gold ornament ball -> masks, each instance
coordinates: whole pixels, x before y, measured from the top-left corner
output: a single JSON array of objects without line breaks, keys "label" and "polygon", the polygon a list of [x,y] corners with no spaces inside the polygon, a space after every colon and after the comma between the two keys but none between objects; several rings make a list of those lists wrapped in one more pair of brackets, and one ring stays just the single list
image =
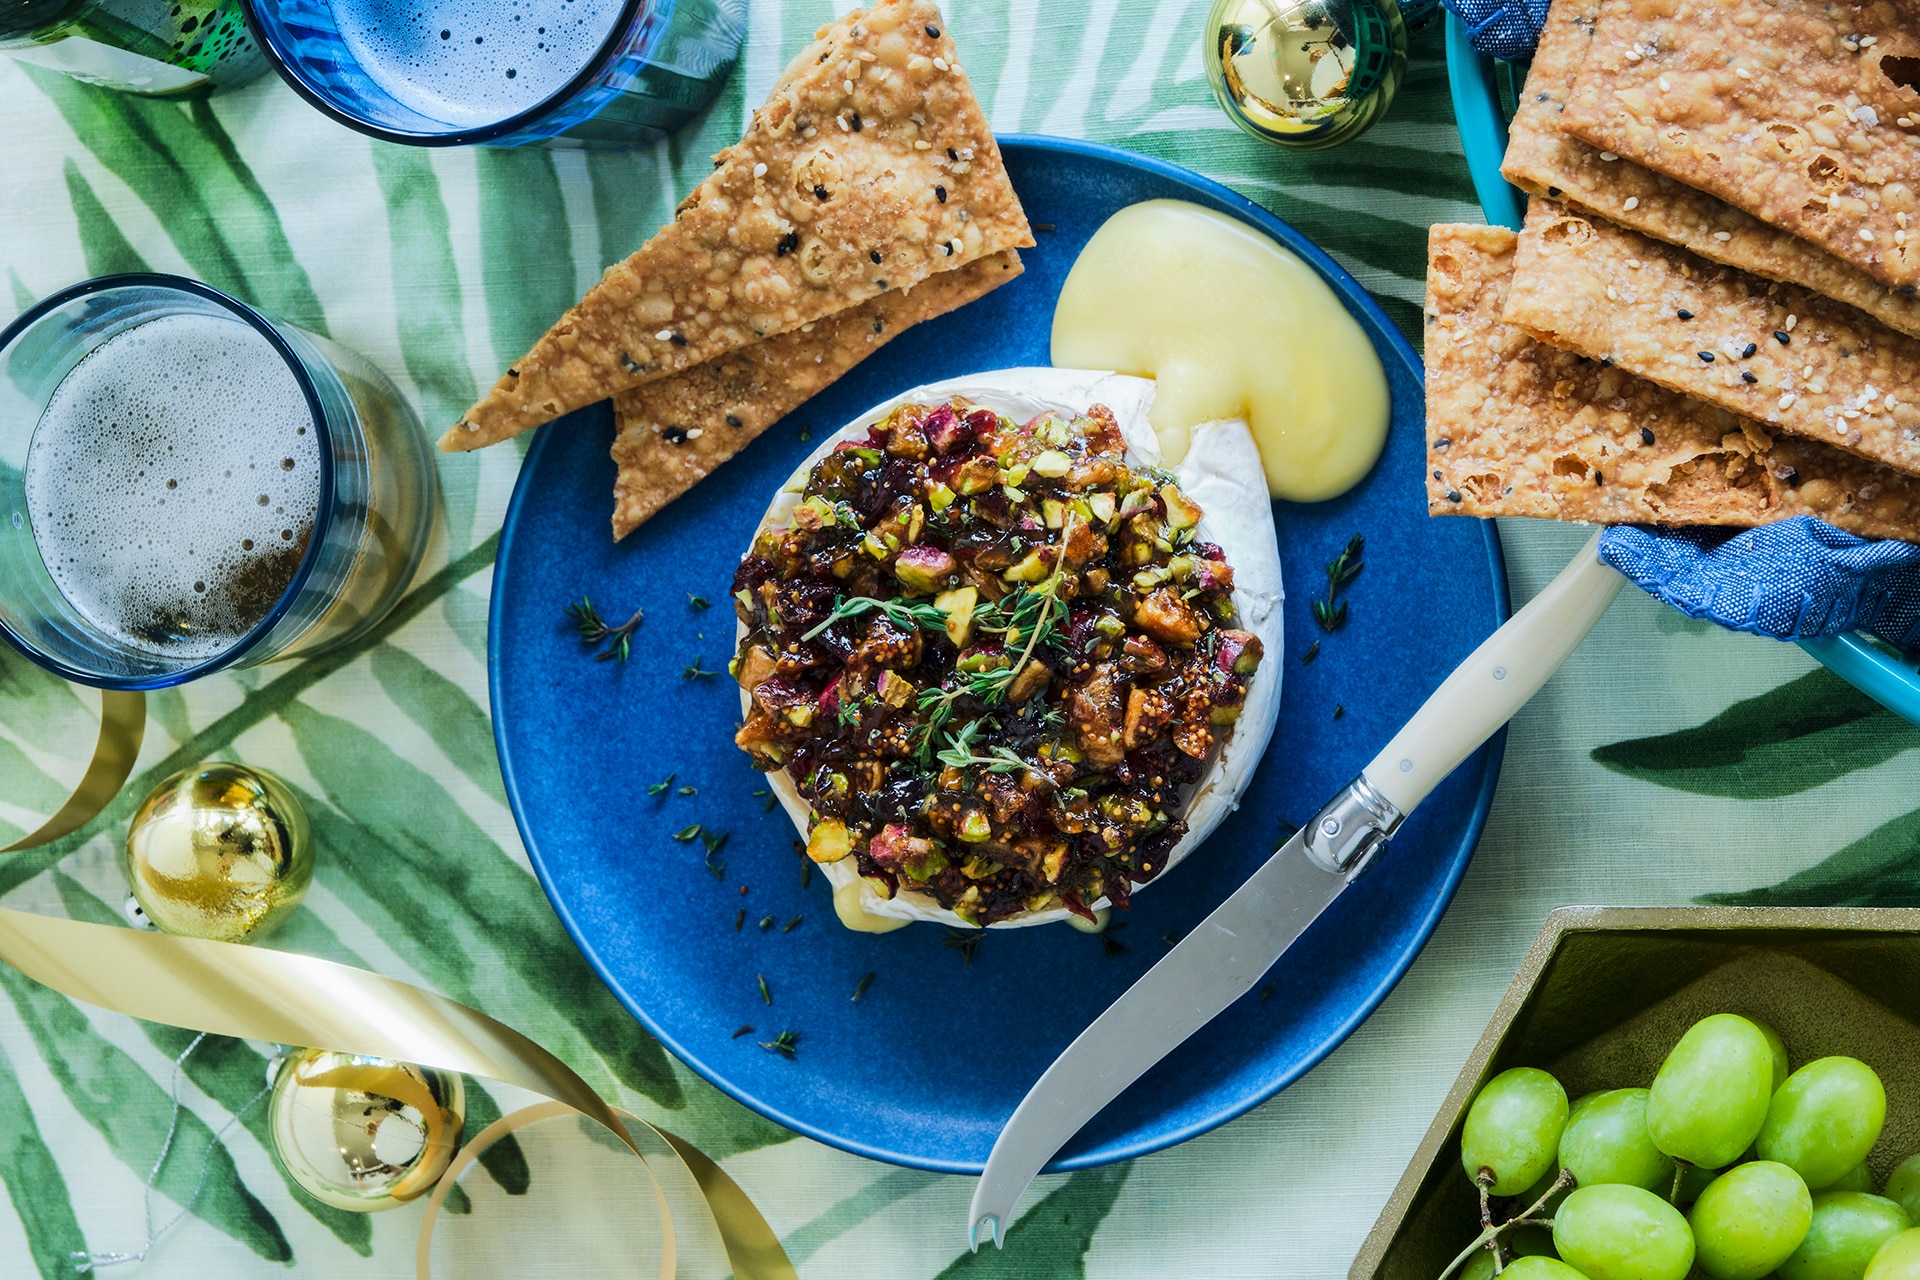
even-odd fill
[{"label": "gold ornament ball", "polygon": [[290,1052],[277,1069],[270,1095],[268,1117],[273,1152],[287,1174],[314,1198],[342,1210],[372,1213],[394,1208],[431,1192],[458,1151],[465,1117],[464,1085],[460,1075],[388,1059],[311,1049]]},{"label": "gold ornament ball", "polygon": [[135,900],[152,924],[167,933],[232,942],[249,942],[268,933],[299,905],[312,881],[314,853],[308,820],[297,798],[277,777],[239,765],[214,763],[181,772],[159,784],[136,811],[127,836],[124,869]]},{"label": "gold ornament ball", "polygon": [[1306,150],[1331,146],[1358,136],[1386,113],[1405,70],[1407,39],[1397,0],[1215,0],[1204,27],[1205,61],[1210,83],[1223,110],[1245,132],[1281,147]]}]

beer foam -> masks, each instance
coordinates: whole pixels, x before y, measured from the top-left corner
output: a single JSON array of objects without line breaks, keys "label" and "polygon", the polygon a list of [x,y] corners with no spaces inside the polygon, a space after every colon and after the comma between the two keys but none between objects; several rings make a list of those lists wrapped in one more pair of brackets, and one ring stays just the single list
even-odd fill
[{"label": "beer foam", "polygon": [[61,594],[90,624],[134,648],[176,659],[201,660],[229,650],[267,615],[289,586],[311,537],[320,497],[320,444],[301,385],[269,342],[247,323],[225,316],[177,315],[152,320],[107,339],[69,372],[49,399],[29,445],[23,484],[36,547]]},{"label": "beer foam", "polygon": [[496,123],[535,107],[560,90],[594,58],[620,16],[623,0],[426,0],[333,0],[332,11],[340,36],[369,78],[406,106],[448,126],[475,127]]}]

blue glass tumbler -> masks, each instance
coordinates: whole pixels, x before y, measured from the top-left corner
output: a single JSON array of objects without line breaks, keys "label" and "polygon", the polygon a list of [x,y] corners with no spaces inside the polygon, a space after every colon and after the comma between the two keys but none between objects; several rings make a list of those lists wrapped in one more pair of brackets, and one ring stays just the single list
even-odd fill
[{"label": "blue glass tumbler", "polygon": [[[359,637],[392,610],[418,569],[431,534],[437,487],[431,448],[416,416],[387,377],[364,358],[318,335],[264,315],[202,283],[174,276],[140,273],[89,280],[42,300],[0,333],[0,638],[64,679],[106,689],[149,690],[178,685],[217,670],[310,655]],[[252,536],[234,534],[236,511]],[[204,626],[213,609],[226,626]]]},{"label": "blue glass tumbler", "polygon": [[743,0],[413,0],[245,0],[249,25],[271,64],[296,91],[334,120],[378,139],[413,145],[541,145],[558,148],[619,149],[652,143],[684,124],[713,100],[737,59],[744,32]]}]

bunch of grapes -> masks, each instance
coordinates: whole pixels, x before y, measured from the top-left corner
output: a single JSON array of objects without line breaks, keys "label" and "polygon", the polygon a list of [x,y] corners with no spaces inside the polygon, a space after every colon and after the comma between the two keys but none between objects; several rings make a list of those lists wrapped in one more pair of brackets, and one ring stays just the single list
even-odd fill
[{"label": "bunch of grapes", "polygon": [[[1886,1092],[1874,1071],[1858,1059],[1827,1056],[1790,1073],[1784,1042],[1770,1027],[1749,1018],[1719,1013],[1692,1025],[1661,1066],[1650,1087],[1593,1092],[1571,1103],[1553,1076],[1531,1067],[1506,1070],[1483,1087],[1468,1111],[1461,1142],[1462,1163],[1480,1192],[1481,1233],[1440,1278],[1464,1267],[1465,1280],[1684,1280],[1696,1272],[1715,1280],[1920,1280],[1920,1154],[1899,1165],[1877,1196],[1865,1160],[1880,1135],[1886,1115]],[[1498,1197],[1525,1206],[1498,1223],[1492,1210]]]}]

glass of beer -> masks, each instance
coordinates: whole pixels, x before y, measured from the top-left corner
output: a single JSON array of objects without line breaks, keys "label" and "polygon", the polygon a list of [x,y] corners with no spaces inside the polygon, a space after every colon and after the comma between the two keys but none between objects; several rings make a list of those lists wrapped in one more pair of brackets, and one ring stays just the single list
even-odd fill
[{"label": "glass of beer", "polygon": [[200,282],[164,275],[121,275],[84,282],[40,302],[0,333],[0,635],[33,660],[67,679],[104,688],[151,689],[176,685],[214,671],[315,653],[353,639],[390,611],[418,569],[431,530],[436,488],[431,451],[419,422],[391,382],[367,360],[318,335],[270,318]]},{"label": "glass of beer", "polygon": [[511,5],[479,0],[245,0],[249,22],[270,63],[299,94],[340,122],[382,140],[419,145],[521,144],[614,149],[652,143],[686,122],[714,99],[736,59],[744,31],[744,0],[529,0]]}]

